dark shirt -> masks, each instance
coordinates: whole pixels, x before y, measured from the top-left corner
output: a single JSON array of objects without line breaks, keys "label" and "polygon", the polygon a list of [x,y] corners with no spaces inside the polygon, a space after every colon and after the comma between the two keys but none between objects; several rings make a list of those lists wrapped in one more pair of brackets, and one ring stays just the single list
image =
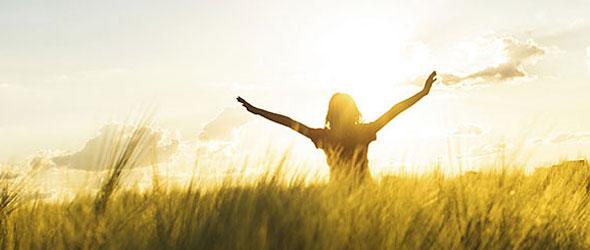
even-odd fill
[{"label": "dark shirt", "polygon": [[368,167],[368,161],[367,154],[369,144],[376,139],[376,131],[373,127],[372,123],[358,125],[348,131],[341,133],[336,133],[328,128],[316,129],[311,129],[310,138],[314,143],[316,147],[323,150],[327,158],[327,163],[330,168],[330,181],[339,181],[344,179],[351,178],[355,181],[364,181],[371,177]]}]

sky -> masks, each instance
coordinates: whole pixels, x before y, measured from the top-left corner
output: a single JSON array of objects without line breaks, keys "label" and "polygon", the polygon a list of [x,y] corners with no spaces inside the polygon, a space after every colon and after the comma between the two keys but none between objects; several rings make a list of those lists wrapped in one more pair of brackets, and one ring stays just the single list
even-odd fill
[{"label": "sky", "polygon": [[[156,113],[153,128],[154,144],[167,161],[183,161],[171,158],[234,159],[239,156],[264,157],[269,150],[276,154],[289,151],[298,162],[312,162],[309,171],[326,171],[325,157],[309,140],[288,129],[246,113],[234,99],[239,96],[262,108],[287,115],[312,127],[323,127],[329,97],[336,92],[348,92],[356,101],[365,121],[371,121],[396,103],[419,91],[426,76],[436,69],[440,79],[427,97],[398,117],[380,132],[369,153],[370,167],[375,172],[404,168],[417,171],[436,162],[451,167],[459,165],[475,169],[504,155],[521,165],[536,166],[564,159],[576,159],[590,155],[590,97],[590,35],[589,2],[584,0],[546,1],[246,1],[239,0],[223,1],[22,1],[2,0],[0,7],[0,163],[88,170],[83,158],[95,151],[113,126],[123,127],[139,115],[153,109]],[[64,159],[82,159],[65,166]]]}]

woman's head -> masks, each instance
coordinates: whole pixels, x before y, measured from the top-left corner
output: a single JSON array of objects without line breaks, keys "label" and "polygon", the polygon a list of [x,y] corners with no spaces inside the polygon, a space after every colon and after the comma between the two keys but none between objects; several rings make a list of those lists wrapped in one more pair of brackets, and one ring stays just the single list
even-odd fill
[{"label": "woman's head", "polygon": [[328,112],[326,117],[325,126],[328,128],[340,127],[344,126],[345,127],[359,124],[361,121],[361,114],[357,107],[355,102],[350,95],[343,93],[335,93],[331,98],[329,104]]}]

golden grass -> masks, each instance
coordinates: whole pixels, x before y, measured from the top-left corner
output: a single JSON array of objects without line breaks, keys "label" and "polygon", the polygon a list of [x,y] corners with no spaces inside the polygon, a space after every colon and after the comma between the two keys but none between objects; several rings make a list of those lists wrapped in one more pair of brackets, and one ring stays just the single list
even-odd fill
[{"label": "golden grass", "polygon": [[104,210],[100,212],[95,209],[95,196],[82,194],[70,202],[28,202],[4,217],[0,245],[2,249],[293,249],[566,249],[588,249],[590,245],[589,189],[590,175],[587,165],[575,167],[564,165],[555,169],[544,171],[528,176],[518,172],[478,174],[449,178],[435,174],[420,176],[393,176],[384,178],[381,183],[366,186],[350,191],[323,184],[304,185],[302,181],[286,181],[277,176],[267,176],[250,185],[222,186],[206,192],[189,187],[166,190],[156,189],[143,193],[124,189],[111,198]]},{"label": "golden grass", "polygon": [[[131,137],[121,137],[114,143],[124,147],[114,148],[114,152],[119,152],[110,165],[110,176],[105,178],[98,194],[81,193],[71,201],[52,202],[20,200],[19,189],[5,181],[5,188],[0,187],[0,249],[590,249],[590,170],[587,162],[571,162],[537,171],[529,176],[517,170],[483,173],[473,173],[452,177],[435,172],[431,174],[386,176],[379,182],[366,185],[354,189],[322,183],[307,184],[302,178],[286,179],[280,171],[265,175],[253,182],[229,183],[204,190],[192,184],[183,187],[163,188],[159,184],[144,193],[134,189],[121,189],[117,183],[121,176],[145,150],[141,146],[142,128],[149,123],[139,123]],[[288,168],[286,161],[281,161],[277,169]],[[154,183],[159,183],[158,177],[154,175]]]}]

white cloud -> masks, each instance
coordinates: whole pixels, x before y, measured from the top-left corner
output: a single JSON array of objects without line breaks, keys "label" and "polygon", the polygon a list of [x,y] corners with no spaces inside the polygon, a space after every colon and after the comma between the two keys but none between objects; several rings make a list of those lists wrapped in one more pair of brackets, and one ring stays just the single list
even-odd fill
[{"label": "white cloud", "polygon": [[440,77],[444,85],[453,86],[463,86],[507,82],[512,80],[524,78],[530,75],[525,71],[525,66],[534,64],[547,53],[547,49],[537,44],[532,40],[520,41],[512,37],[507,37],[495,38],[486,43],[487,48],[477,48],[477,50],[481,50],[485,49],[492,50],[494,54],[503,59],[496,64],[491,64],[485,65],[478,70],[472,71],[461,76],[455,73],[449,74],[441,73]]},{"label": "white cloud", "polygon": [[157,163],[168,161],[178,148],[179,142],[177,139],[172,139],[162,130],[151,128],[135,128],[130,125],[109,124],[102,127],[98,135],[88,140],[84,146],[80,151],[52,156],[42,156],[34,157],[28,162],[32,169],[36,169],[42,167],[58,166],[63,166],[74,169],[97,171],[103,170],[110,165],[112,161],[119,158],[126,145],[130,143],[129,139],[134,131],[145,129],[139,141],[139,153],[132,156],[133,167],[142,167]]},{"label": "white cloud", "polygon": [[552,137],[549,141],[549,142],[554,143],[575,142],[585,142],[590,141],[590,132],[562,132]]},{"label": "white cloud", "polygon": [[474,156],[482,156],[495,155],[500,153],[506,150],[507,146],[506,144],[502,143],[498,143],[494,144],[489,144],[478,147],[475,148],[471,150],[471,155]]},{"label": "white cloud", "polygon": [[461,159],[462,158],[476,158],[491,157],[495,157],[505,153],[509,150],[513,148],[513,144],[501,143],[495,143],[491,144],[486,144],[472,148],[469,152],[457,155],[457,158]]},{"label": "white cloud", "polygon": [[203,131],[199,134],[199,139],[205,141],[215,140],[220,141],[229,141],[233,140],[234,136],[234,132],[238,130],[242,126],[252,119],[254,116],[242,108],[225,108],[218,116],[204,126]]},{"label": "white cloud", "polygon": [[526,145],[529,146],[535,146],[539,145],[544,144],[548,141],[547,140],[546,138],[533,138],[526,140]]},{"label": "white cloud", "polygon": [[62,155],[66,155],[65,154],[61,152],[55,151],[41,150],[43,151],[36,152],[35,154],[28,156],[27,161],[30,168],[30,170],[36,171],[36,170],[54,167],[57,165],[52,161],[51,162],[51,158]]},{"label": "white cloud", "polygon": [[482,128],[477,125],[473,124],[462,124],[457,127],[451,134],[457,136],[478,136],[483,134],[485,132]]},{"label": "white cloud", "polygon": [[527,141],[527,145],[531,146],[535,146],[545,144],[573,143],[581,143],[590,142],[590,132],[582,131],[575,132],[571,131],[566,132],[562,132],[543,138],[532,138]]}]

